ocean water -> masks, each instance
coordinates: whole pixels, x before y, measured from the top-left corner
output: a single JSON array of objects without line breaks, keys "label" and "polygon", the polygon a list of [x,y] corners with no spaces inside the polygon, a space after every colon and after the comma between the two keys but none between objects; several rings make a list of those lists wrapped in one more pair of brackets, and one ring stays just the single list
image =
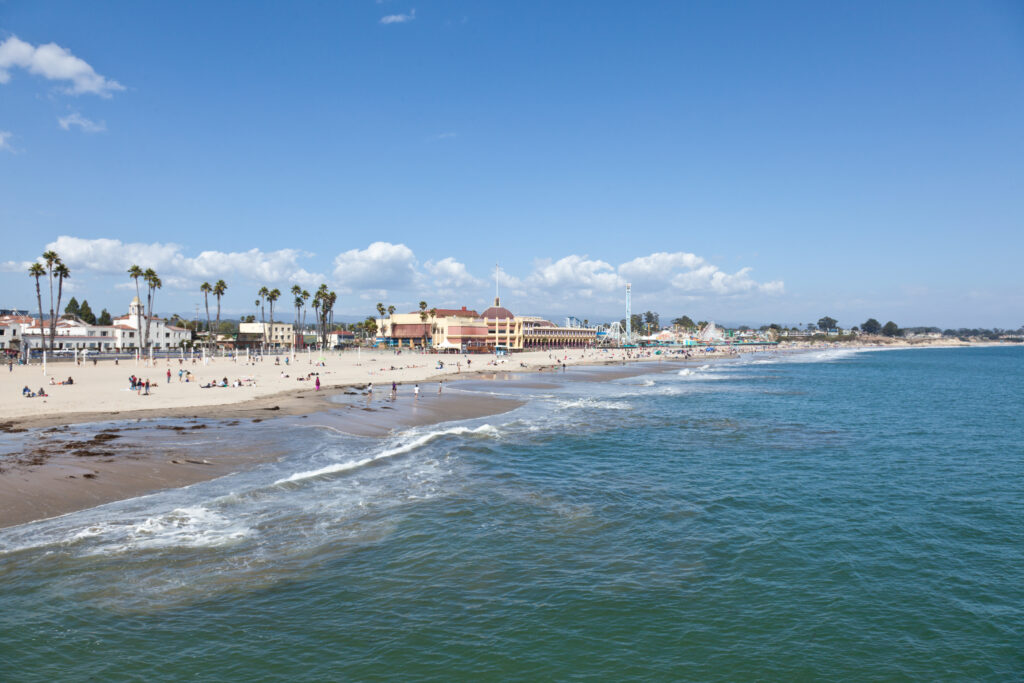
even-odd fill
[{"label": "ocean water", "polygon": [[604,368],[566,374],[566,381],[544,389],[490,382],[477,389],[529,399],[520,409],[490,418],[404,430],[382,441],[310,428],[286,419],[236,427],[255,445],[262,435],[288,445],[286,457],[221,479],[0,531],[0,679],[7,681],[98,680],[578,679],[639,680],[1021,680],[1024,670],[1024,349],[984,348],[865,352],[827,351],[700,366],[654,365],[650,374],[612,380]]}]

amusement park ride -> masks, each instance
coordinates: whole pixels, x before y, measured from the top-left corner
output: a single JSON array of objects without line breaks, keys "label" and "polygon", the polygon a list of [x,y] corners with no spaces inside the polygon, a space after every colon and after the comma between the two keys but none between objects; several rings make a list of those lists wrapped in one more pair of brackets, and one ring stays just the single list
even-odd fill
[{"label": "amusement park ride", "polygon": [[636,343],[638,337],[633,334],[631,327],[632,318],[631,313],[631,284],[626,283],[626,304],[625,327],[618,321],[610,323],[604,338],[607,343],[619,346]]}]

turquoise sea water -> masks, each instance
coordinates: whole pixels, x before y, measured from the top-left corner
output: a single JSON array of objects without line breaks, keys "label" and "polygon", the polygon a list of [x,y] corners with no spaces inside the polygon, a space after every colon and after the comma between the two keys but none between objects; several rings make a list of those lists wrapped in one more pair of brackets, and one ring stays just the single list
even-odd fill
[{"label": "turquoise sea water", "polygon": [[648,680],[1020,680],[1024,674],[1024,348],[865,352],[830,351],[709,366],[662,365],[659,373],[601,382],[602,369],[568,373],[560,386],[526,388],[513,382],[482,384],[476,390],[530,397],[526,405],[506,415],[404,431],[382,441],[305,428],[295,419],[224,428],[290,445],[287,457],[219,480],[0,531],[0,678],[6,681],[105,680],[571,679]]}]

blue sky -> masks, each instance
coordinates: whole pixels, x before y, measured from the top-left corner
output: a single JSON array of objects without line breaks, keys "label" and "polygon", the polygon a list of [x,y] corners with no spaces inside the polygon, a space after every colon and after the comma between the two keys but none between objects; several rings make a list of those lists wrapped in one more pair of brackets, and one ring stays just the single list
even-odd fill
[{"label": "blue sky", "polygon": [[259,286],[331,285],[343,316],[369,315],[375,303],[487,306],[493,294],[494,264],[500,262],[503,302],[519,312],[618,320],[626,281],[633,283],[635,309],[739,323],[806,322],[827,314],[850,326],[870,316],[909,325],[1016,327],[1024,323],[1024,160],[1024,6],[1014,2],[652,3],[569,2],[67,3],[0,1],[0,307],[34,308],[34,292],[24,267],[52,245],[72,268],[72,294],[121,314],[134,291],[124,271],[131,262],[155,268],[164,280],[157,310],[193,312],[202,280],[227,280],[226,314],[250,313]]}]

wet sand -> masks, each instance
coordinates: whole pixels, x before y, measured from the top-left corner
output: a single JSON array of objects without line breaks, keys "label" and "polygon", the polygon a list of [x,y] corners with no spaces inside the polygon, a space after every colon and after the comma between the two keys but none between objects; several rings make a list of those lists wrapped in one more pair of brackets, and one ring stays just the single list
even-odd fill
[{"label": "wet sand", "polygon": [[232,437],[247,425],[296,428],[301,426],[335,430],[359,436],[383,437],[399,429],[503,413],[522,405],[521,401],[444,391],[439,397],[436,393],[413,399],[411,387],[401,387],[397,400],[378,390],[374,396],[352,389],[309,397],[270,401],[276,409],[258,405],[267,399],[260,399],[247,406],[220,406],[160,420],[139,419],[101,422],[91,424],[29,429],[18,428],[7,431],[5,452],[0,453],[0,528],[64,514],[118,500],[212,479],[283,456],[287,450],[233,443]]}]

